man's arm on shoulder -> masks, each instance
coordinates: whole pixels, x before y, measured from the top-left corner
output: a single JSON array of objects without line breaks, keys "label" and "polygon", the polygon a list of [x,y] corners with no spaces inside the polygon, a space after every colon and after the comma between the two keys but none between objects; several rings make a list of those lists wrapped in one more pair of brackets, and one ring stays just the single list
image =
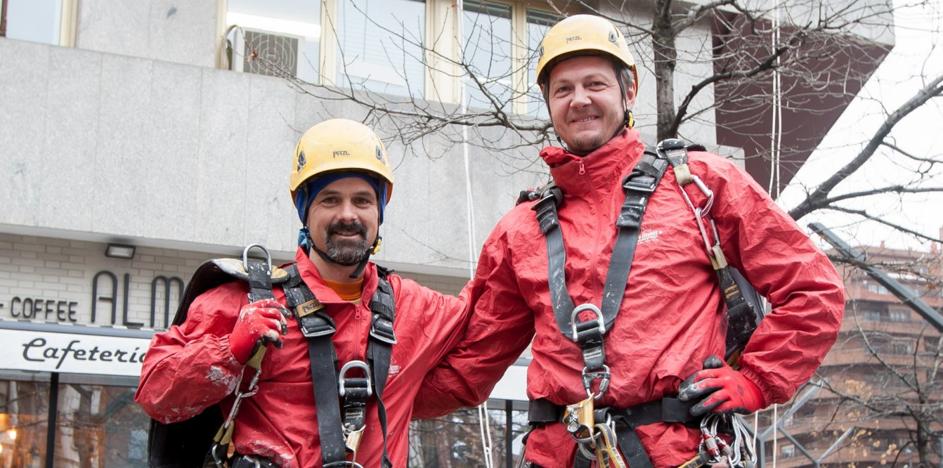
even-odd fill
[{"label": "man's arm on shoulder", "polygon": [[193,417],[230,394],[238,383],[239,375],[243,367],[234,357],[230,349],[229,338],[241,306],[246,302],[245,292],[238,283],[231,283],[216,288],[199,296],[191,305],[184,323],[157,334],[153,338],[143,363],[140,383],[135,395],[135,401],[153,418],[163,423],[177,422]]},{"label": "man's arm on shoulder", "polygon": [[844,292],[841,278],[829,260],[787,213],[780,209],[757,183],[740,169],[722,168],[726,174],[715,218],[718,223],[725,253],[732,264],[740,266],[743,274],[760,293],[770,301],[773,309],[762,321],[744,349],[740,363],[740,371],[760,388],[768,404],[785,402],[812,376],[837,338],[844,310]]},{"label": "man's arm on shoulder", "polygon": [[449,352],[426,377],[418,395],[413,417],[419,419],[440,416],[462,407],[474,406],[486,400],[506,370],[520,355],[530,342],[534,332],[533,316],[523,299],[519,290],[511,267],[503,231],[497,227],[486,242],[481,254],[475,276],[460,293],[470,316],[459,340],[452,344]]}]

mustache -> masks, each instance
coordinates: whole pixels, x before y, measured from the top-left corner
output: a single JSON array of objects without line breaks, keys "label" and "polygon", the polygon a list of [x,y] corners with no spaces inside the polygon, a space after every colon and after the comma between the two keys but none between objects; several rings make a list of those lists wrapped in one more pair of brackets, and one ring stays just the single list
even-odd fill
[{"label": "mustache", "polygon": [[328,236],[332,236],[336,234],[346,235],[357,234],[365,238],[367,234],[366,229],[361,223],[357,221],[351,222],[339,222],[333,223],[328,227],[327,232]]}]

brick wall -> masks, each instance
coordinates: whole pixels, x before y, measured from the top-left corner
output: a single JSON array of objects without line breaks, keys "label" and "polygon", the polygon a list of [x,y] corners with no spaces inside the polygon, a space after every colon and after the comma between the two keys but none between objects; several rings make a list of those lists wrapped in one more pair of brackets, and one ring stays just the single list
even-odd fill
[{"label": "brick wall", "polygon": [[[210,254],[144,247],[137,248],[133,259],[108,258],[104,255],[106,244],[53,238],[0,234],[0,317],[5,320],[29,320],[37,322],[92,324],[92,305],[96,310],[95,325],[112,325],[123,326],[125,321],[141,323],[150,328],[151,292],[152,281],[157,277],[177,278],[185,284],[192,272]],[[155,328],[163,328],[164,287],[157,287]],[[180,293],[178,282],[171,290],[171,316]],[[111,322],[112,302],[117,303],[115,323]],[[93,301],[93,283],[97,274],[98,286]],[[127,292],[124,287],[126,274],[128,279]],[[127,318],[125,319],[125,300],[127,304]]]}]

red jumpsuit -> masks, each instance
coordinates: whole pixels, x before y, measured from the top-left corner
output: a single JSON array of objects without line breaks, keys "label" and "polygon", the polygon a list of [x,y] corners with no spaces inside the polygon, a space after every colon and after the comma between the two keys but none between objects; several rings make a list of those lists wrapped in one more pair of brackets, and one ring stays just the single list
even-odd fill
[{"label": "red jumpsuit", "polygon": [[[243,282],[232,282],[206,292],[194,301],[183,324],[155,335],[143,364],[141,381],[135,399],[151,417],[165,424],[188,419],[222,400],[226,412],[232,404],[231,395],[243,367],[231,354],[228,339],[240,309],[247,301],[247,288]],[[266,457],[283,467],[321,467],[321,457],[307,343],[294,319],[290,319],[281,349],[270,346],[262,363],[262,375],[257,394],[242,403],[235,427],[234,443],[237,453]],[[388,277],[394,291],[396,311],[394,329],[398,341],[393,347],[388,380],[383,396],[388,416],[388,448],[394,467],[406,467],[408,452],[408,427],[420,381],[462,334],[455,332],[465,326],[468,315],[462,300],[440,294],[393,274]],[[322,282],[316,268],[300,248],[295,258],[302,278],[336,323],[337,329],[333,339],[340,365],[353,360],[365,360],[371,317],[369,303],[378,283],[376,266],[371,263],[366,267],[361,301],[354,303],[343,301]],[[356,460],[369,468],[380,467],[382,440],[375,399],[370,399],[365,434]],[[278,302],[285,303],[283,291],[276,286],[274,293]]]},{"label": "red jumpsuit", "polygon": [[[837,337],[844,306],[842,282],[829,260],[747,174],[725,159],[705,152],[690,152],[690,167],[716,195],[712,211],[726,256],[772,304],[772,311],[762,322],[743,351],[740,371],[759,386],[768,404],[785,402],[813,373]],[[700,369],[706,357],[725,353],[725,306],[692,213],[682,197],[670,168],[648,204],[620,313],[605,338],[606,362],[612,369],[611,386],[597,406],[627,407],[675,395],[683,379]],[[584,365],[578,345],[563,336],[555,320],[548,288],[547,250],[531,202],[518,205],[503,217],[484,244],[476,274],[465,290],[472,314],[464,340],[427,379],[420,397],[428,403],[416,409],[416,417],[428,417],[483,401],[508,365],[523,351],[533,333],[532,360],[527,373],[527,394],[532,399],[545,398],[560,406],[586,399],[580,376]],[[636,131],[629,129],[582,159],[554,146],[540,152],[565,197],[558,210],[566,252],[565,278],[575,306],[588,301],[599,306],[616,236],[615,220],[625,197],[621,184],[645,149]],[[679,465],[696,454],[698,431],[676,424],[655,423],[637,430],[655,466]],[[527,440],[526,459],[545,467],[571,467],[575,441],[558,422],[535,430]],[[703,205],[704,196],[688,189],[697,204]]]}]

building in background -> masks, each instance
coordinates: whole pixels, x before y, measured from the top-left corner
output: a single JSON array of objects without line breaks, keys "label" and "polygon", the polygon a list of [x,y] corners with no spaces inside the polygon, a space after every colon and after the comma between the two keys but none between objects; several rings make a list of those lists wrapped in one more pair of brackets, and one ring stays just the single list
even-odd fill
[{"label": "building in background", "polygon": [[[0,0],[0,285],[0,332],[9,351],[0,361],[0,466],[145,466],[148,420],[131,400],[141,359],[153,331],[165,328],[192,270],[206,258],[238,255],[250,242],[266,245],[280,262],[292,259],[299,226],[286,189],[290,158],[298,136],[312,124],[330,117],[365,118],[366,110],[351,101],[322,99],[289,81],[292,77],[328,87],[371,90],[395,101],[455,106],[464,98],[470,108],[480,107],[486,97],[451,68],[460,54],[506,98],[508,114],[538,118],[547,116],[533,83],[532,60],[543,32],[563,15],[590,11],[575,2],[465,0],[462,13],[451,0],[125,0]],[[377,261],[442,292],[457,293],[468,278],[481,242],[501,215],[512,207],[519,190],[541,184],[547,176],[533,146],[492,152],[485,143],[499,140],[506,149],[522,143],[517,135],[499,130],[478,129],[467,146],[433,134],[411,148],[392,138],[389,148],[397,182],[382,232],[385,242]],[[757,142],[773,117],[772,107],[756,108],[734,98],[738,90],[708,85],[705,110],[682,126],[684,135],[720,153],[755,160],[764,153]],[[415,466],[465,466],[482,463],[479,430],[459,415],[416,427]],[[525,355],[495,390],[492,409],[494,462],[510,466],[525,409]],[[746,27],[733,9],[722,20],[708,17],[694,24],[677,43],[684,55],[674,77],[678,89],[687,89],[715,71],[716,62],[694,58],[725,53],[711,48],[713,38]],[[784,143],[795,156],[783,165],[787,181],[861,85],[844,84],[852,91],[844,101],[809,101],[807,114],[791,116],[804,130],[784,131]],[[651,43],[638,43],[641,87],[636,116],[645,140],[654,143],[655,84],[649,67]],[[893,44],[887,15],[873,19],[873,30],[861,31],[861,45],[876,60],[853,62],[869,75]],[[591,2],[594,9],[651,22],[649,2],[632,1],[620,13],[606,2]],[[770,164],[747,163],[747,168],[765,187]],[[784,89],[800,98],[805,90],[787,83]],[[393,137],[395,128],[380,128],[382,136]]]},{"label": "building in background", "polygon": [[[776,453],[776,466],[782,467],[817,466],[921,466],[919,444],[924,444],[924,460],[937,467],[943,457],[943,350],[940,332],[864,271],[842,263],[839,268],[845,278],[846,298],[845,316],[838,340],[818,372],[816,379],[822,383],[821,388],[808,385],[793,407],[783,407],[775,450],[770,442],[766,443],[767,462],[771,463]],[[935,243],[929,252],[897,249],[883,245],[859,248],[871,263],[912,290],[915,295],[937,311],[943,307],[943,253]],[[767,411],[764,415],[770,425],[771,412]]]}]

